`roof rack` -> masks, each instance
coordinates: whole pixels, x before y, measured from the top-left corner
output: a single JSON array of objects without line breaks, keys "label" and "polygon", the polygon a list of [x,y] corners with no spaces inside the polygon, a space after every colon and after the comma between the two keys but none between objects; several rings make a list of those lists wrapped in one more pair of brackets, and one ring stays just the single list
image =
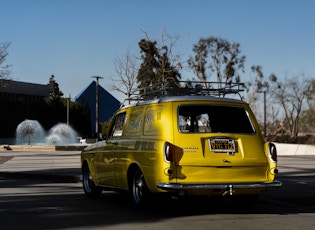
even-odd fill
[{"label": "roof rack", "polygon": [[236,83],[214,82],[190,81],[179,81],[174,84],[174,82],[163,82],[142,88],[138,88],[131,94],[129,98],[125,99],[125,101],[143,101],[153,99],[157,99],[162,97],[177,96],[211,96],[224,97],[228,94],[238,94],[242,98],[240,92],[244,91],[245,86],[244,83]]}]

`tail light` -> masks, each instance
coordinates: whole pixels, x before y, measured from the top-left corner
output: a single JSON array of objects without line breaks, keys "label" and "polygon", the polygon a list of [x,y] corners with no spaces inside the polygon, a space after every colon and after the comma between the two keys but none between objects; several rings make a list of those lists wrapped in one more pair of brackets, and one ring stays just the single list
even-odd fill
[{"label": "tail light", "polygon": [[271,143],[269,143],[269,151],[270,157],[272,161],[277,162],[277,150],[275,144]]},{"label": "tail light", "polygon": [[165,142],[164,147],[164,155],[166,160],[170,162],[173,162],[174,158],[174,150],[173,145],[167,142]]}]

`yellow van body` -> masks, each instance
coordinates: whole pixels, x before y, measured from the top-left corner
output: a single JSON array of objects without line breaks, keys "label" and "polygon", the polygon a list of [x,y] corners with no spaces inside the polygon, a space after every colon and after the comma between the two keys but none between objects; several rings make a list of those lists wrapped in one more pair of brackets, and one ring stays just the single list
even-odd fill
[{"label": "yellow van body", "polygon": [[[257,194],[262,191],[281,186],[281,182],[276,180],[277,169],[276,148],[272,143],[265,142],[256,119],[248,104],[241,100],[229,99],[207,96],[174,96],[140,102],[124,107],[117,111],[113,118],[112,123],[105,140],[96,143],[89,146],[82,152],[81,157],[83,176],[83,187],[87,195],[100,195],[102,189],[129,191],[133,196],[136,203],[141,202],[145,194],[142,190],[144,186],[149,193],[168,193],[182,195],[222,195]],[[135,174],[140,175],[135,179]]]}]

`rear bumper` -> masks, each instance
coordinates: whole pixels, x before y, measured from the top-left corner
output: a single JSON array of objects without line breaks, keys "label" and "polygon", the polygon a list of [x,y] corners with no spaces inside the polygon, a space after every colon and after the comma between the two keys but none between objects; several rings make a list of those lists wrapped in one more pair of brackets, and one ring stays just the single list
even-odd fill
[{"label": "rear bumper", "polygon": [[258,189],[265,190],[277,187],[281,187],[283,182],[276,180],[274,182],[266,183],[235,183],[227,184],[229,183],[219,184],[190,184],[170,183],[161,183],[157,184],[157,187],[164,190],[171,190],[175,191],[180,190],[211,190],[218,189],[222,190],[241,189]]}]

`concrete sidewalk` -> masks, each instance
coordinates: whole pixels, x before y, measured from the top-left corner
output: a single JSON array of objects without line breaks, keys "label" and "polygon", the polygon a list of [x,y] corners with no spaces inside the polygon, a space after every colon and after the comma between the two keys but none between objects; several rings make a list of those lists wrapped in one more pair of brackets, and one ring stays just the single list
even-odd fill
[{"label": "concrete sidewalk", "polygon": [[23,178],[42,179],[55,181],[62,182],[79,182],[81,174],[80,163],[80,155],[81,151],[50,151],[46,149],[45,151],[0,151],[0,177],[5,178]]}]

